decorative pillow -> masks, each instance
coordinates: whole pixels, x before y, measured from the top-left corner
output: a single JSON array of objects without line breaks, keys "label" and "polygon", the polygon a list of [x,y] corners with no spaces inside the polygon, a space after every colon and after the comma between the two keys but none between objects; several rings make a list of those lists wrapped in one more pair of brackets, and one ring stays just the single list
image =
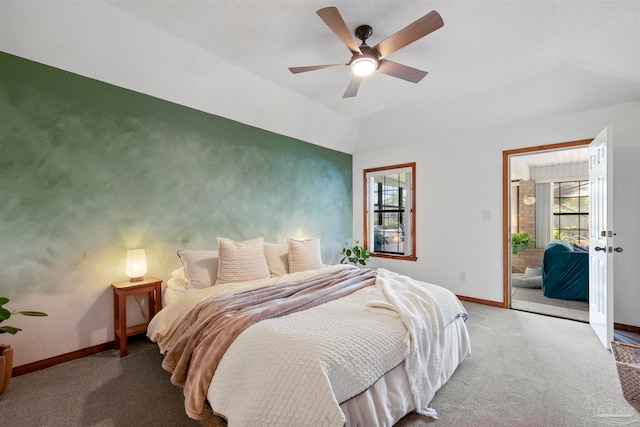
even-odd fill
[{"label": "decorative pillow", "polygon": [[322,268],[323,266],[321,255],[320,238],[300,239],[290,239],[288,241],[288,249],[289,271],[291,273]]},{"label": "decorative pillow", "polygon": [[288,273],[288,245],[286,242],[280,243],[272,243],[264,242],[264,253],[268,267],[272,277],[280,276]]},{"label": "decorative pillow", "polygon": [[177,253],[184,267],[184,272],[186,277],[187,287],[204,288],[215,285],[218,268],[218,251],[206,250],[179,250]]},{"label": "decorative pillow", "polygon": [[219,264],[216,284],[232,282],[240,282],[266,278],[270,278],[271,276],[265,257],[262,236],[256,239],[239,242],[234,241],[230,239],[218,237]]}]

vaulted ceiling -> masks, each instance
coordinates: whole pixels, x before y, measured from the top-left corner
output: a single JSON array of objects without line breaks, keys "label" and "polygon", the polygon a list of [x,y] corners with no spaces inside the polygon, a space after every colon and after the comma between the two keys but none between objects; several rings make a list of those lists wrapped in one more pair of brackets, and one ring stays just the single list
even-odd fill
[{"label": "vaulted ceiling", "polygon": [[[271,1],[267,0],[155,1],[151,0],[46,2],[42,1],[0,0],[0,50],[16,55],[331,148],[351,153],[379,148],[391,141],[409,143],[439,141],[455,135],[542,117],[596,108],[640,99],[640,1],[439,1],[407,0]],[[292,75],[287,67],[348,62],[351,53],[316,14],[317,9],[336,5],[350,30],[364,23],[374,28],[368,43],[372,46],[432,10],[437,10],[445,21],[442,28],[390,55],[388,59],[430,72],[420,83],[415,84],[377,73],[363,80],[356,98],[342,99],[351,74],[347,66]]]}]

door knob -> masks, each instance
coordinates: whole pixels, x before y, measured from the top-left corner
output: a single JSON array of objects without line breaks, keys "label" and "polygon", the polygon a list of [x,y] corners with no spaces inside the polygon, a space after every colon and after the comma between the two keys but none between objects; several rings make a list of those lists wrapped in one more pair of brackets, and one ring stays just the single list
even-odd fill
[{"label": "door knob", "polygon": [[623,252],[623,248],[621,247],[618,247],[614,248],[614,251],[618,253],[619,253]]},{"label": "door knob", "polygon": [[599,247],[598,246],[594,247],[594,250],[597,251],[605,251],[606,253],[606,247]]}]

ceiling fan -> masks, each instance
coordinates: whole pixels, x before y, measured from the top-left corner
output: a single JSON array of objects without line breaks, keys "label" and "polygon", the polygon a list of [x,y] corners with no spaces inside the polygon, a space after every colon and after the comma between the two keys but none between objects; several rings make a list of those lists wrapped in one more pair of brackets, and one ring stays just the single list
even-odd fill
[{"label": "ceiling fan", "polygon": [[372,28],[368,25],[362,25],[356,28],[355,36],[363,42],[359,47],[351,36],[348,28],[336,7],[327,7],[316,11],[320,17],[347,47],[351,51],[352,56],[348,63],[344,63],[297,67],[288,67],[293,74],[340,66],[350,66],[353,76],[342,98],[355,97],[363,77],[369,75],[376,71],[390,76],[417,83],[425,76],[427,72],[391,61],[383,58],[438,29],[444,25],[442,18],[436,11],[432,11],[376,45],[372,48],[366,44],[366,39],[372,35]]}]

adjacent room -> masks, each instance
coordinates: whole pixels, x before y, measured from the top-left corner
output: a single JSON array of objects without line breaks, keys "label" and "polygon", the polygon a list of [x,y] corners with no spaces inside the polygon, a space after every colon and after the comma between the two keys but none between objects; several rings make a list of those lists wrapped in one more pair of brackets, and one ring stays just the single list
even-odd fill
[{"label": "adjacent room", "polygon": [[[415,427],[428,425],[594,425],[621,420],[640,423],[640,415],[616,363],[623,351],[613,340],[636,344],[640,328],[640,1],[379,0],[365,1],[213,0],[0,0],[0,311],[0,425],[129,425],[137,419],[144,425],[285,425],[283,418],[299,420],[291,425],[353,425]],[[205,353],[189,347],[199,334],[198,314],[204,300],[246,304],[237,323],[218,328]],[[190,377],[191,356],[203,377]],[[248,313],[263,303],[259,322]],[[299,298],[278,306],[282,293]],[[640,383],[640,372],[631,369],[628,377]],[[277,340],[264,337],[286,330]]]},{"label": "adjacent room", "polygon": [[[589,234],[589,197],[588,150],[585,146],[513,156],[510,163],[512,190],[510,196],[510,222],[512,245],[511,308],[588,322],[589,261],[588,256]],[[559,249],[562,254],[553,255],[554,251]]]}]

